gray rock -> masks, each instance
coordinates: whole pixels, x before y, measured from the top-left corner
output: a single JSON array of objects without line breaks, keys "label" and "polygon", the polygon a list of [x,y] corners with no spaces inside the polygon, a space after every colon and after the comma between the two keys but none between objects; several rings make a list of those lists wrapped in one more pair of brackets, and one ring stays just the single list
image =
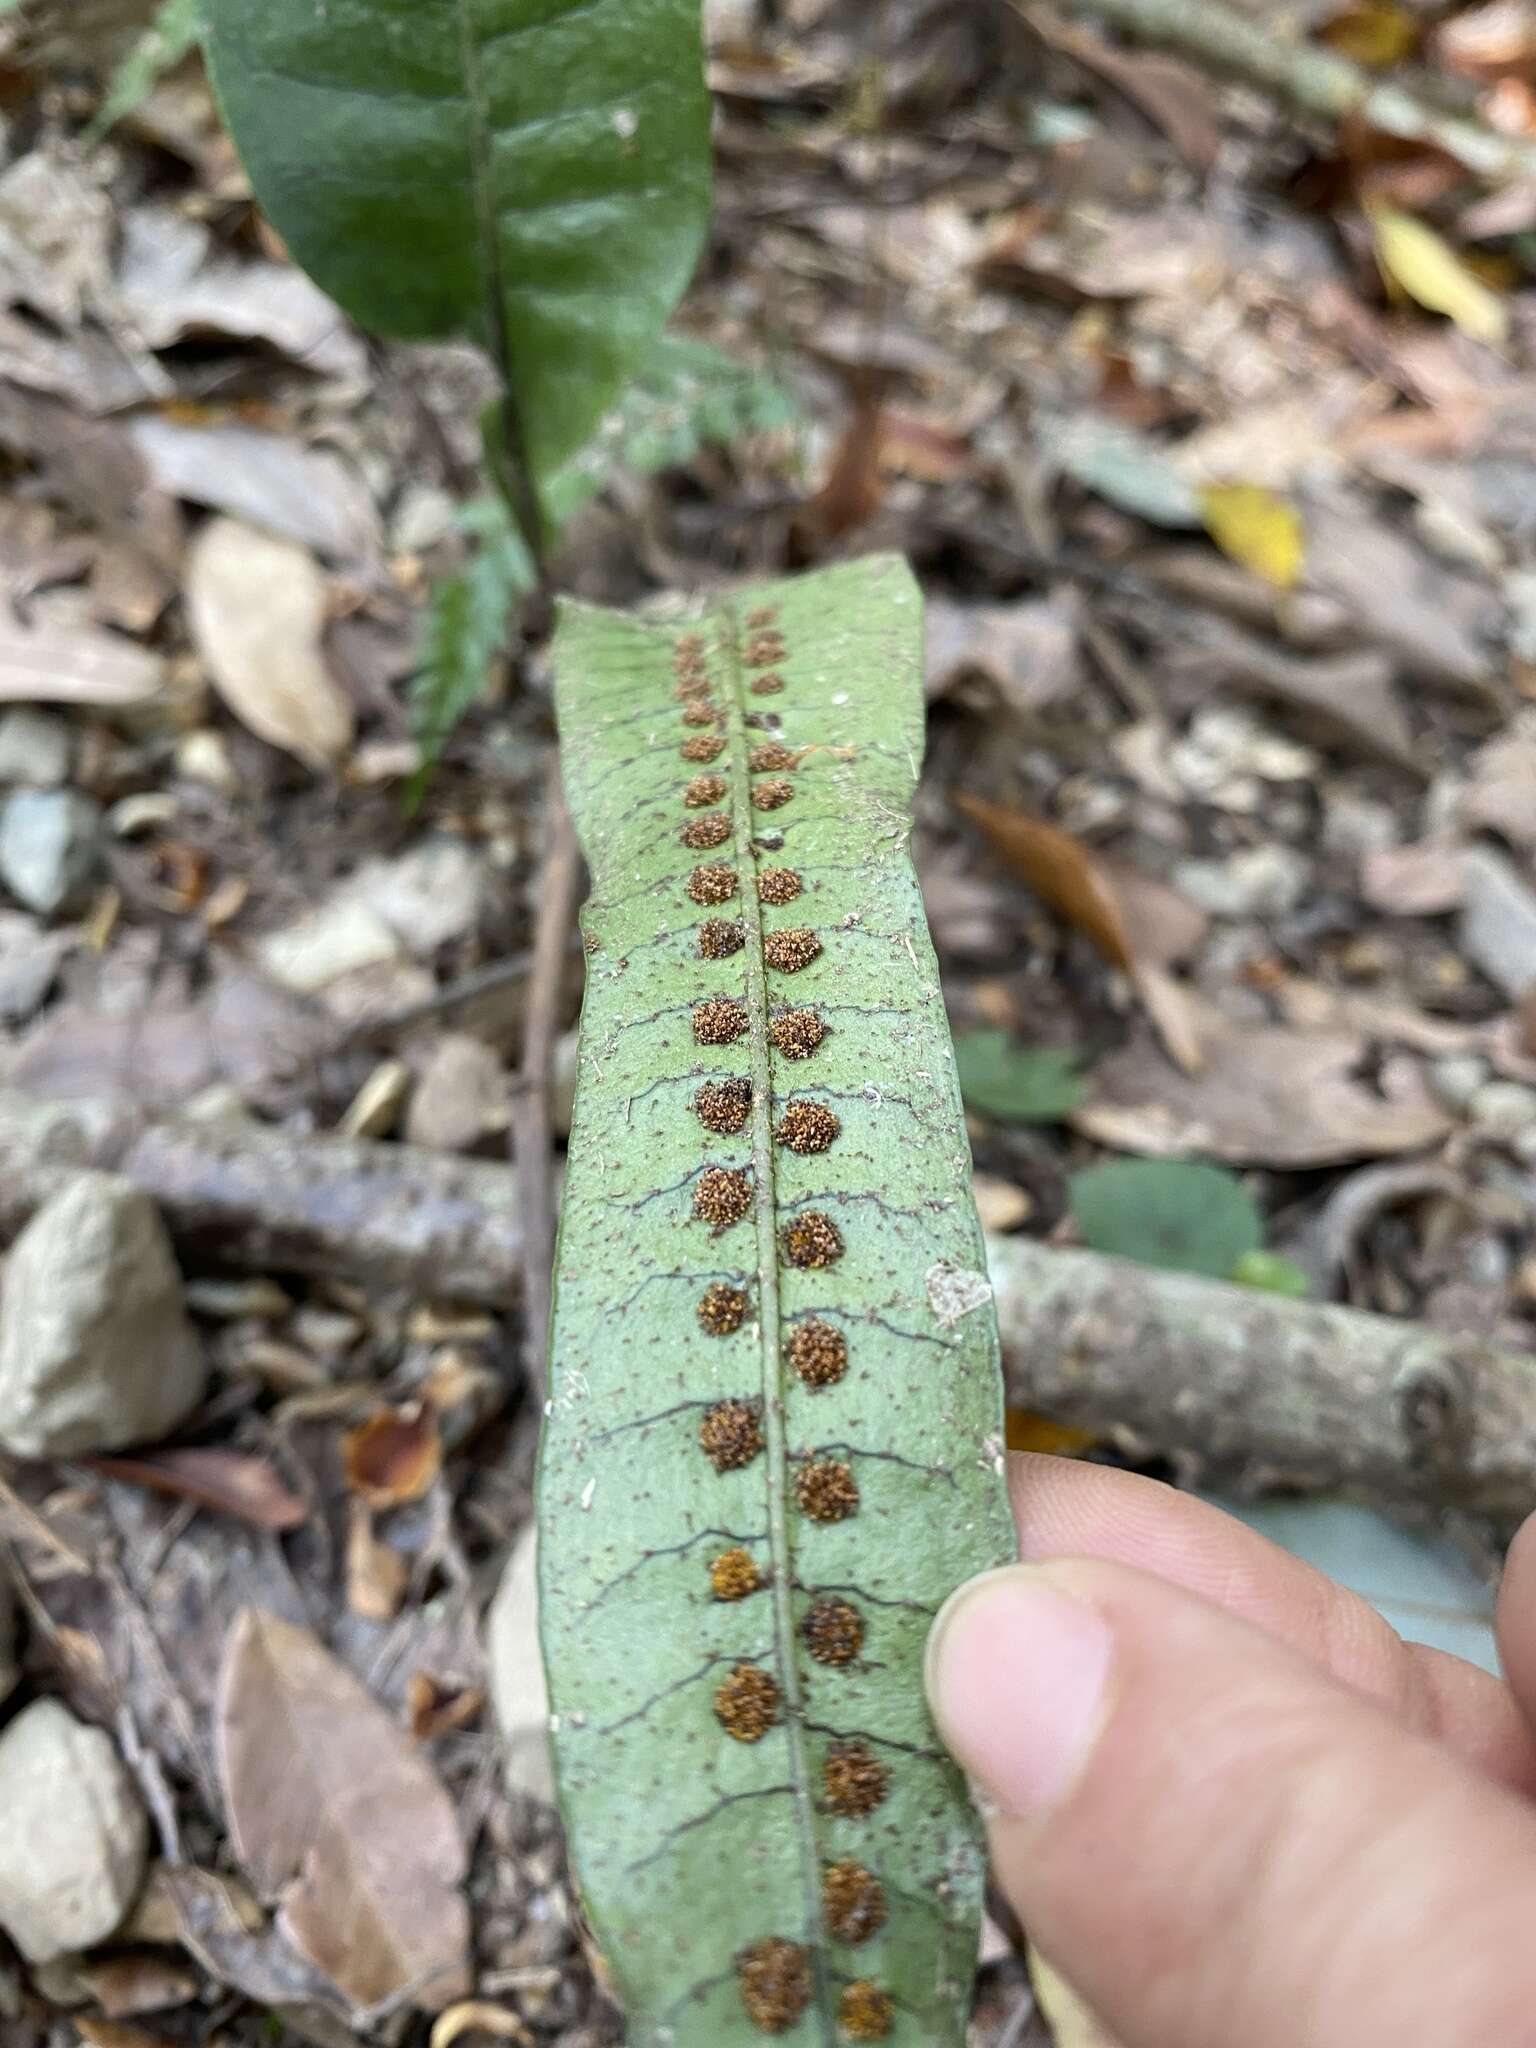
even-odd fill
[{"label": "gray rock", "polygon": [[57,788],[68,779],[72,741],[68,724],[58,717],[23,704],[0,714],[0,783],[24,785],[37,788]]},{"label": "gray rock", "polygon": [[510,1112],[509,1079],[496,1053],[485,1043],[467,1034],[447,1032],[438,1040],[426,1062],[406,1113],[405,1134],[408,1142],[443,1151],[469,1151],[490,1133],[506,1129]]},{"label": "gray rock", "polygon": [[1198,905],[1214,915],[1232,917],[1277,916],[1293,910],[1308,886],[1312,864],[1302,855],[1284,844],[1272,843],[1237,852],[1224,861],[1192,860],[1177,864],[1173,878],[1178,888]]},{"label": "gray rock", "polygon": [[22,1457],[59,1457],[112,1450],[161,1438],[201,1400],[206,1374],[203,1356],[183,1307],[182,1284],[165,1228],[151,1199],[123,1179],[84,1172],[41,1208],[17,1239],[8,1260],[0,1303],[0,1447]]},{"label": "gray rock", "polygon": [[0,1921],[27,1962],[41,1965],[107,1941],[121,1925],[143,1880],[148,1842],[148,1822],[144,1805],[107,1735],[77,1720],[59,1702],[44,1698],[26,1709],[0,1735],[0,1809],[6,1824],[0,1832]]},{"label": "gray rock", "polygon": [[1536,1090],[1518,1083],[1506,1081],[1490,1081],[1476,1090],[1469,1103],[1469,1115],[1479,1127],[1502,1135],[1513,1136],[1536,1130]]},{"label": "gray rock", "polygon": [[76,791],[61,789],[17,789],[0,806],[0,881],[22,905],[42,916],[53,916],[78,901],[97,871],[102,816],[98,804]]},{"label": "gray rock", "polygon": [[1489,1066],[1485,1059],[1475,1054],[1448,1056],[1435,1060],[1430,1069],[1430,1080],[1434,1092],[1447,1108],[1457,1112],[1465,1110],[1488,1078]]},{"label": "gray rock", "polygon": [[1536,982],[1536,896],[1509,859],[1486,848],[1476,848],[1463,857],[1463,899],[1458,937],[1460,950],[1507,996],[1516,1001]]},{"label": "gray rock", "polygon": [[487,1618],[486,1653],[493,1709],[501,1739],[507,1790],[551,1805],[555,1792],[549,1732],[549,1702],[539,1639],[536,1539],[532,1524],[521,1533],[509,1557]]}]

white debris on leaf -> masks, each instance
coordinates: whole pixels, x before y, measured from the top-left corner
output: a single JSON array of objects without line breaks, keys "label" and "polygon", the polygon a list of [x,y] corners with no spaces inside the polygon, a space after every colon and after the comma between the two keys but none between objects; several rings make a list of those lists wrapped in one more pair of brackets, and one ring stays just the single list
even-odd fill
[{"label": "white debris on leaf", "polygon": [[992,1298],[992,1288],[984,1274],[971,1271],[946,1260],[939,1260],[925,1274],[925,1286],[929,1303],[936,1318],[943,1327],[952,1328],[966,1315],[986,1305]]}]

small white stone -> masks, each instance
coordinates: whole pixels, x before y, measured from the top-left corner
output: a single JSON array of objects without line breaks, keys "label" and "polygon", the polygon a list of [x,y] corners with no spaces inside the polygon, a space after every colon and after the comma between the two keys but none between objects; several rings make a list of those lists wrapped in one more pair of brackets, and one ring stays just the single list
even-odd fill
[{"label": "small white stone", "polygon": [[0,783],[51,789],[67,782],[71,752],[71,731],[63,719],[27,705],[18,705],[0,715]]}]

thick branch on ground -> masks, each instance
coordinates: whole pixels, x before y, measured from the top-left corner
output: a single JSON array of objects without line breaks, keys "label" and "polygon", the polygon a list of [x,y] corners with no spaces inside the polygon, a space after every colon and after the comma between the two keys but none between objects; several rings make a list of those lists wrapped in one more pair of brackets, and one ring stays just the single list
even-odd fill
[{"label": "thick branch on ground", "polygon": [[1055,0],[1064,11],[1114,27],[1131,38],[1176,51],[1273,94],[1304,113],[1335,122],[1356,114],[1380,132],[1437,147],[1478,177],[1495,183],[1536,178],[1536,147],[1523,138],[1502,135],[1476,121],[1425,104],[1398,85],[1379,80],[1332,51],[1280,37],[1217,0]]},{"label": "thick branch on ground", "polygon": [[1401,1321],[1339,1307],[1298,1303],[1251,1290],[1010,1238],[989,1244],[1011,1401],[1057,1420],[1101,1430],[1118,1425],[1160,1452],[1195,1454],[1207,1481],[1351,1489],[1385,1500],[1474,1511],[1505,1521],[1536,1507],[1536,1371],[1527,1359]]}]

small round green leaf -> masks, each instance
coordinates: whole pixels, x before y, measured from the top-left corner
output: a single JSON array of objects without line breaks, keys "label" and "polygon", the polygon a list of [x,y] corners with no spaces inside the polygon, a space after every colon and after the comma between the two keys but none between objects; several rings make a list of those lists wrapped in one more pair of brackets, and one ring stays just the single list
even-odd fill
[{"label": "small round green leaf", "polygon": [[1086,1088],[1077,1070],[1075,1055],[1062,1049],[1021,1047],[1009,1032],[993,1030],[970,1033],[957,1039],[955,1049],[963,1097],[967,1108],[1005,1122],[1048,1122],[1061,1120],[1082,1102]]},{"label": "small round green leaf", "polygon": [[1222,1168],[1198,1161],[1120,1160],[1093,1167],[1073,1177],[1069,1185],[1069,1206],[1084,1240],[1091,1248],[1156,1267],[1223,1278],[1232,1274],[1239,1261],[1258,1251],[1263,1233],[1259,1212],[1237,1178]]}]

